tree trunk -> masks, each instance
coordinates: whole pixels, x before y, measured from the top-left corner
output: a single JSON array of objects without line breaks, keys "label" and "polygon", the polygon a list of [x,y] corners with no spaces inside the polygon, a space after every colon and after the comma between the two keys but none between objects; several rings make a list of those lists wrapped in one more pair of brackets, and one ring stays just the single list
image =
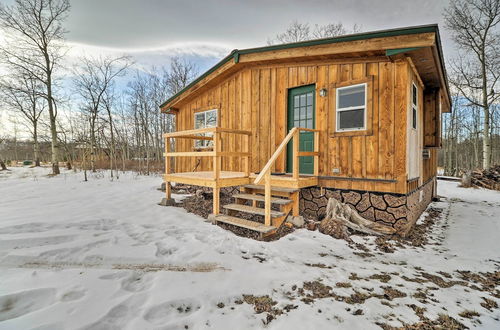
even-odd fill
[{"label": "tree trunk", "polygon": [[488,99],[488,94],[487,81],[488,83],[487,75],[485,54],[483,48],[481,62],[482,84],[482,99],[484,115],[483,138],[483,168],[486,169],[490,168],[491,164],[491,153],[490,130],[490,117]]},{"label": "tree trunk", "polygon": [[95,159],[96,155],[95,153],[96,147],[95,128],[95,118],[91,118],[90,121],[90,156],[91,170],[93,173],[96,172],[95,163]]},{"label": "tree trunk", "polygon": [[[116,159],[115,138],[114,133],[113,120],[111,110],[109,106],[107,108],[109,124],[110,128],[110,137],[111,141],[110,152],[110,171],[111,177],[113,180],[113,171],[115,166],[116,168]],[[116,176],[118,180],[118,173],[116,173]]]},{"label": "tree trunk", "polygon": [[59,165],[58,163],[59,159],[59,145],[57,135],[57,126],[56,119],[57,115],[56,110],[54,106],[54,100],[52,96],[52,92],[51,67],[51,63],[47,53],[47,51],[45,51],[46,70],[47,78],[46,84],[47,88],[47,99],[49,115],[50,122],[51,142],[51,151],[52,173],[54,175],[60,174]]},{"label": "tree trunk", "polygon": [[[484,102],[484,110],[483,143],[483,169],[487,169],[490,168],[491,164],[491,151],[490,128],[490,121],[489,106],[487,103],[487,99],[485,104]],[[485,99],[483,96],[483,100]]]},{"label": "tree trunk", "polygon": [[38,138],[37,128],[37,124],[35,121],[33,124],[33,139],[34,157],[35,165],[36,167],[40,167],[40,152]]},{"label": "tree trunk", "polygon": [[0,170],[5,171],[3,170],[7,170],[7,168],[3,160],[1,158],[0,160]]},{"label": "tree trunk", "polygon": [[88,181],[87,174],[87,166],[86,155],[86,151],[84,148],[82,155],[82,165],[84,172],[84,181],[86,182]]}]

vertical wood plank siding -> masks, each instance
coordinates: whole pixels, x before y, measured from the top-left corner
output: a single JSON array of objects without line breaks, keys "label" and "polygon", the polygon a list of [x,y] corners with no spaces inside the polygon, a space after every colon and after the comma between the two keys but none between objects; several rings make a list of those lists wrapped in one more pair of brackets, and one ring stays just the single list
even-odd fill
[{"label": "vertical wood plank siding", "polygon": [[[407,61],[399,60],[392,62],[383,60],[379,62],[353,63],[348,62],[279,64],[242,69],[222,82],[197,96],[179,110],[177,121],[177,131],[194,129],[193,117],[196,111],[218,108],[219,125],[223,127],[248,130],[252,131],[250,149],[252,153],[251,172],[259,172],[287,133],[287,94],[289,88],[312,84],[316,84],[316,128],[320,129],[320,156],[319,161],[320,185],[345,189],[365,190],[406,193],[406,114],[409,100],[408,87],[410,70]],[[368,76],[373,77],[370,107],[372,122],[371,134],[333,136],[333,113],[335,109],[335,84],[364,78]],[[222,136],[222,150],[235,150],[241,147],[241,138],[230,134]],[[183,157],[177,159],[176,172],[192,171],[198,160],[194,158]],[[227,158],[222,165],[222,170],[243,171],[243,162],[235,158]],[[178,151],[190,151],[193,147],[193,140],[178,140],[177,145]],[[431,160],[423,165],[424,172],[435,173],[434,159],[436,154],[433,150]],[[283,172],[286,168],[286,157],[280,156],[273,171]],[[209,160],[200,158],[201,162],[197,170],[210,170]],[[318,91],[323,88],[327,89],[327,96],[321,98]],[[340,169],[339,173],[334,173],[333,169]]]}]

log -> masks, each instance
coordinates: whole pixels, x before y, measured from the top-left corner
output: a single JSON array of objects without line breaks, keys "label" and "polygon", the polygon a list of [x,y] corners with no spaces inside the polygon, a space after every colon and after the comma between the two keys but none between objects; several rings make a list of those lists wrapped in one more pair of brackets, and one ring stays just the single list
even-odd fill
[{"label": "log", "polygon": [[390,235],[395,233],[397,231],[392,227],[387,226],[366,219],[359,215],[357,211],[353,209],[348,205],[341,202],[334,198],[330,198],[327,205],[325,219],[320,223],[320,228],[326,228],[330,226],[330,222],[335,221],[340,223],[353,230],[367,234],[380,236],[381,235]]},{"label": "log", "polygon": [[466,182],[461,185],[464,187],[477,187],[489,189],[494,190],[500,190],[500,165],[494,165],[490,168],[481,171],[477,170],[470,172],[470,185],[467,185]]},{"label": "log", "polygon": [[8,169],[7,168],[4,162],[2,162],[4,161],[0,159],[0,170],[4,171]]},{"label": "log", "polygon": [[461,183],[462,187],[471,187],[472,185],[472,174],[469,170],[462,175],[462,181]]}]

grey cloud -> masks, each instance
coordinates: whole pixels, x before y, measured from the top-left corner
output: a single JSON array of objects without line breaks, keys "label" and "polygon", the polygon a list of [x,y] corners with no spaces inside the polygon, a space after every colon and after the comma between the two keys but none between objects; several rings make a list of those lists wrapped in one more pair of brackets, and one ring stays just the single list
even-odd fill
[{"label": "grey cloud", "polygon": [[401,0],[353,0],[349,1],[333,0],[288,0],[239,0],[204,0],[200,1],[186,0],[172,0],[168,1],[152,0],[73,0],[68,27],[72,41],[112,47],[154,47],[182,41],[211,42],[226,44],[233,48],[252,47],[265,44],[268,37],[282,30],[294,19],[313,24],[321,24],[341,21],[348,26],[357,23],[365,30],[382,29],[442,22],[442,10],[448,1],[428,0],[417,1]]}]

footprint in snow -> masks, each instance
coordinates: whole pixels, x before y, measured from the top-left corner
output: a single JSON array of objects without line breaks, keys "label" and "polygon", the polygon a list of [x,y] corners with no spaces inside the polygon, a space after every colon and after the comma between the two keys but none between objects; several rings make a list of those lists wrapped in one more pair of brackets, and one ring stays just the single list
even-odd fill
[{"label": "footprint in snow", "polygon": [[56,289],[52,288],[39,288],[41,289],[28,290],[6,295],[0,296],[0,321],[4,321],[24,315],[49,306],[56,302]]},{"label": "footprint in snow", "polygon": [[140,312],[141,307],[146,299],[145,295],[135,295],[130,298],[113,307],[109,310],[107,314],[97,321],[81,329],[91,330],[102,329],[123,329],[131,320],[137,316]]},{"label": "footprint in snow", "polygon": [[156,251],[155,255],[156,257],[167,256],[173,255],[178,249],[177,247],[169,247],[165,245],[165,244],[161,242],[158,242],[154,245],[156,245]]},{"label": "footprint in snow", "polygon": [[108,280],[119,279],[127,276],[127,272],[115,272],[113,273],[112,273],[100,276],[99,279],[106,280]]},{"label": "footprint in snow", "polygon": [[149,289],[152,285],[152,279],[153,275],[149,273],[145,273],[133,272],[130,276],[121,281],[121,288],[126,291],[133,292],[138,292],[143,291]]},{"label": "footprint in snow", "polygon": [[185,318],[195,313],[201,309],[201,305],[198,301],[190,299],[183,299],[181,300],[173,300],[162,303],[152,307],[147,310],[144,315],[144,319],[149,322],[158,325],[163,324],[174,319]]},{"label": "footprint in snow", "polygon": [[87,291],[88,290],[86,290],[82,288],[75,288],[71,290],[70,290],[65,293],[61,295],[60,300],[64,302],[72,301],[80,299],[84,297]]}]

